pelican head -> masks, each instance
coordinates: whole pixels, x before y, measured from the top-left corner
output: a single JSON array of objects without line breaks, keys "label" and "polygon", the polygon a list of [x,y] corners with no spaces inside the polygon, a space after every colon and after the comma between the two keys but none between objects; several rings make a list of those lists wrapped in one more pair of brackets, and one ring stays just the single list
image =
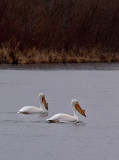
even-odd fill
[{"label": "pelican head", "polygon": [[73,108],[74,108],[82,115],[86,117],[85,110],[83,110],[79,104],[78,100],[77,99],[73,99],[71,102]]},{"label": "pelican head", "polygon": [[44,93],[40,93],[38,97],[39,97],[40,102],[44,105],[47,110],[48,110],[48,104],[45,99],[45,94]]}]

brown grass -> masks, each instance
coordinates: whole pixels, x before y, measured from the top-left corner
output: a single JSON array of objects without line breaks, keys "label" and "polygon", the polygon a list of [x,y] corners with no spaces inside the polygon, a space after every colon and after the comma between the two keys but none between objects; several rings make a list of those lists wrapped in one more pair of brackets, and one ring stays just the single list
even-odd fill
[{"label": "brown grass", "polygon": [[72,51],[57,51],[49,50],[40,50],[40,51],[34,48],[27,50],[19,51],[21,50],[13,50],[9,48],[2,47],[0,50],[0,62],[1,64],[5,63],[14,64],[32,64],[49,63],[80,63],[97,62],[119,62],[119,55],[118,53],[106,52],[102,52],[99,48],[95,49],[93,48],[89,50],[88,50],[85,48],[81,49],[78,53],[76,53]]}]

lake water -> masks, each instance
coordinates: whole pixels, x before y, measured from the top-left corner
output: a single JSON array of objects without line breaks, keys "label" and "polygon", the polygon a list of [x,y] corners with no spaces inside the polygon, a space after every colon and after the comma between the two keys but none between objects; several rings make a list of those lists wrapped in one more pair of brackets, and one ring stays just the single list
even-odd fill
[{"label": "lake water", "polygon": [[[119,63],[111,64],[87,64],[47,65],[20,65],[16,66],[12,65],[1,65],[0,68],[0,160],[73,160],[119,160]],[[57,113],[64,113],[73,114],[70,102],[73,98],[77,98],[82,108],[86,109],[86,118],[80,115],[79,116],[80,123],[74,124],[47,123],[46,119]],[[25,105],[32,105],[39,106],[38,95],[40,92],[44,92],[46,96],[46,99],[49,105],[49,112],[48,116],[32,115],[24,115],[15,113]]]}]

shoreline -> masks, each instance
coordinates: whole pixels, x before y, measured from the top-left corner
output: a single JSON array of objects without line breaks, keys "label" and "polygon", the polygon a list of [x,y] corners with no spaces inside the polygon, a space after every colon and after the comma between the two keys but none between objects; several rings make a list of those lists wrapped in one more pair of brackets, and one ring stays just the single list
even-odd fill
[{"label": "shoreline", "polygon": [[46,50],[42,50],[40,51],[34,48],[33,49],[25,50],[21,51],[17,49],[18,50],[13,50],[9,48],[0,48],[0,64],[38,64],[61,63],[93,63],[112,62],[119,62],[119,53],[107,52],[103,51],[99,49],[93,48],[89,50],[87,49],[81,49],[78,51],[77,52],[75,51],[69,50],[71,51],[61,51],[49,50],[51,51]]}]

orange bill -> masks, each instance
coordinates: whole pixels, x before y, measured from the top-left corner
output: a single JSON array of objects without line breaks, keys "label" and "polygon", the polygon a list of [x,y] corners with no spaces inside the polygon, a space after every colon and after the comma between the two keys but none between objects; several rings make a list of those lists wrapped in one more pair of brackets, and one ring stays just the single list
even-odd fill
[{"label": "orange bill", "polygon": [[79,104],[75,104],[75,107],[77,111],[81,114],[86,117],[85,110],[82,109]]},{"label": "orange bill", "polygon": [[46,109],[48,110],[48,104],[45,99],[45,97],[42,97],[42,101]]}]

